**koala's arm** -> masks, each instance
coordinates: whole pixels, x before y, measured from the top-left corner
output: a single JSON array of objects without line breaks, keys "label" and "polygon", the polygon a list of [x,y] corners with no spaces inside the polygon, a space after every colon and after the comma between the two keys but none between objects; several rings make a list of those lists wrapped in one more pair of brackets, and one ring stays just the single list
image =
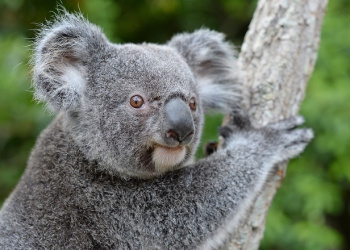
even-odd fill
[{"label": "koala's arm", "polygon": [[[252,128],[247,118],[236,116],[235,121],[235,126],[221,128],[221,133],[226,139],[225,148],[213,154],[190,167],[170,174],[154,182],[152,188],[160,201],[165,207],[164,211],[155,206],[152,212],[159,215],[157,219],[165,224],[163,230],[167,230],[172,233],[171,237],[162,236],[167,246],[172,246],[176,249],[184,248],[215,249],[223,243],[230,232],[235,231],[235,227],[248,209],[254,199],[258,195],[275,164],[292,158],[300,154],[313,136],[311,129],[294,129],[304,121],[301,117],[295,117],[273,124],[261,129]],[[157,233],[151,230],[158,221],[153,221],[148,229],[151,233],[149,237]],[[162,217],[163,212],[167,215]],[[156,226],[161,229],[163,226]]]},{"label": "koala's arm", "polygon": [[[291,118],[260,129],[253,129],[246,117],[236,116],[234,126],[225,127],[219,132],[227,139],[224,148],[191,166],[168,173],[161,177],[148,180],[110,178],[93,170],[93,163],[87,163],[65,133],[60,130],[57,122],[40,138],[39,147],[52,140],[54,145],[33,155],[37,159],[35,167],[23,177],[20,184],[3,208],[0,218],[0,247],[5,240],[4,246],[22,247],[27,246],[50,248],[55,247],[100,247],[108,249],[125,249],[130,247],[134,249],[215,249],[225,241],[228,233],[234,231],[238,221],[244,216],[245,212],[266,181],[268,174],[276,163],[295,157],[301,152],[313,136],[310,129],[293,129],[303,121],[300,117]],[[75,155],[74,161],[70,162],[68,155]],[[52,155],[57,156],[57,161],[51,162]]]}]

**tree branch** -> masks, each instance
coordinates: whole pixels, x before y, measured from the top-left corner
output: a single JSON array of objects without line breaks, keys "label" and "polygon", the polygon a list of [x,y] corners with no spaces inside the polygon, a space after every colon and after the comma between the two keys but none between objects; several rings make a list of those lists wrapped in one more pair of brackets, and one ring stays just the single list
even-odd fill
[{"label": "tree branch", "polygon": [[[239,58],[239,66],[245,74],[245,83],[249,92],[245,107],[248,111],[254,125],[261,126],[274,121],[297,114],[305,93],[306,84],[313,70],[317,56],[322,22],[328,0],[259,0],[256,10],[245,38]],[[266,216],[270,205],[277,190],[281,184],[286,168],[286,164],[281,164],[278,168],[254,203],[246,218],[240,224],[238,232],[234,232],[224,248],[249,250],[258,249],[265,227]]]}]

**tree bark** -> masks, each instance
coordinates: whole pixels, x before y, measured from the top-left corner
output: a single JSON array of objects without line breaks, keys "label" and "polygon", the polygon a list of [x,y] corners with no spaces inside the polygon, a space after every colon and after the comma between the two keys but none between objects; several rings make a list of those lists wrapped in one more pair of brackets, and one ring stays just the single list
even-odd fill
[{"label": "tree bark", "polygon": [[[249,114],[253,123],[257,127],[297,114],[305,93],[306,85],[315,65],[320,38],[321,26],[328,0],[259,0],[257,7],[244,41],[238,61],[239,66],[245,75],[245,84],[248,90],[249,94],[245,103],[245,108]],[[267,213],[276,191],[280,186],[286,170],[286,164],[281,164],[265,186],[261,193],[257,198],[247,215],[240,223],[238,232],[234,232],[225,248],[250,250],[258,249],[264,232]]]}]

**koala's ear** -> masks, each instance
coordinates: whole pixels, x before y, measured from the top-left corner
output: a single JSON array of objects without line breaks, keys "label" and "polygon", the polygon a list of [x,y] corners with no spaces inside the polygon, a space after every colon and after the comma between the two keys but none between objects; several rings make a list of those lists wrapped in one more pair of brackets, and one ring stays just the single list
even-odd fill
[{"label": "koala's ear", "polygon": [[187,62],[192,70],[197,81],[201,99],[206,112],[213,110],[224,113],[229,111],[233,108],[239,108],[242,104],[243,93],[242,80],[242,75],[238,69],[235,50],[231,44],[225,41],[225,36],[220,33],[206,29],[201,29],[191,33],[185,33],[174,36],[167,44],[177,50]]},{"label": "koala's ear", "polygon": [[33,85],[36,99],[46,103],[48,108],[53,111],[75,111],[79,106],[81,102],[83,91],[87,82],[87,66],[94,52],[102,48],[107,44],[107,40],[101,30],[96,26],[90,23],[83,18],[81,14],[70,14],[64,11],[63,13],[56,17],[55,21],[44,26],[40,31],[36,39],[34,52],[32,60],[33,68]]}]

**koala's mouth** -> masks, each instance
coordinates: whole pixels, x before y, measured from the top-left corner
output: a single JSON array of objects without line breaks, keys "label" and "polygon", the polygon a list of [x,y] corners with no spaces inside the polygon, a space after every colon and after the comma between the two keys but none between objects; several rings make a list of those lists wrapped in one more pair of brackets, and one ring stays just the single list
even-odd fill
[{"label": "koala's mouth", "polygon": [[186,155],[186,151],[187,151],[185,147],[181,145],[179,145],[175,147],[168,147],[161,145],[158,144],[154,146],[152,157],[153,163],[154,161],[155,169],[159,172],[165,172],[180,163],[185,159]]}]

